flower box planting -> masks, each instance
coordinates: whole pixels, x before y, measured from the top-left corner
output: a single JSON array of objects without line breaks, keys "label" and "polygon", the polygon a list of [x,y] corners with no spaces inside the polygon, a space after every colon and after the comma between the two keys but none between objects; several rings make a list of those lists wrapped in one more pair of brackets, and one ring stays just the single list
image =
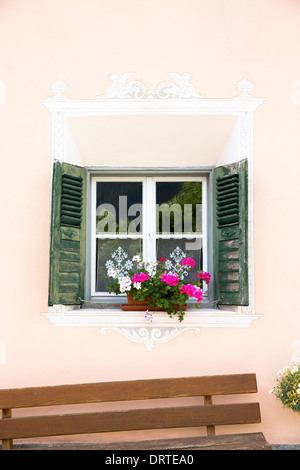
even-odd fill
[{"label": "flower box planting", "polygon": [[113,292],[118,295],[127,293],[128,304],[121,306],[122,310],[137,310],[144,311],[148,310],[159,311],[166,311],[171,318],[174,315],[178,315],[178,320],[183,321],[185,311],[187,307],[186,303],[189,298],[194,298],[197,302],[196,306],[199,306],[203,298],[203,292],[202,287],[204,281],[208,286],[211,277],[209,273],[200,271],[196,275],[196,282],[191,283],[184,280],[184,273],[195,268],[195,261],[191,258],[184,258],[182,262],[176,264],[174,272],[170,273],[166,273],[166,261],[163,257],[158,261],[154,263],[142,261],[139,256],[135,256],[131,259],[134,263],[134,268],[125,276],[119,277],[117,268],[110,268],[108,272],[108,277],[112,278],[112,282],[107,287],[110,293]]}]

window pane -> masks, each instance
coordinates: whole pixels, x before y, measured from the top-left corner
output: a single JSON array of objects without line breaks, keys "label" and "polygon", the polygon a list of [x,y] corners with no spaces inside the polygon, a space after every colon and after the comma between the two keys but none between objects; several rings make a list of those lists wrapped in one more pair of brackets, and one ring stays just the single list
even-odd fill
[{"label": "window pane", "polygon": [[110,233],[142,233],[142,182],[97,182],[96,209],[96,230],[97,234]]},{"label": "window pane", "polygon": [[156,182],[156,234],[169,233],[202,233],[202,182]]},{"label": "window pane", "polygon": [[167,273],[174,273],[174,265],[178,264],[182,265],[182,259],[192,257],[195,262],[195,267],[188,272],[183,265],[184,281],[196,282],[198,281],[197,274],[198,271],[203,269],[203,260],[202,239],[197,239],[157,239],[156,252],[157,250],[157,258],[159,261],[162,257],[166,260],[166,265]]},{"label": "window pane", "polygon": [[113,267],[117,268],[119,273],[119,277],[126,276],[132,267],[132,257],[138,254],[142,260],[143,255],[142,244],[142,239],[97,239],[96,250],[96,292],[107,292],[106,287],[111,281],[106,276],[109,269]]}]

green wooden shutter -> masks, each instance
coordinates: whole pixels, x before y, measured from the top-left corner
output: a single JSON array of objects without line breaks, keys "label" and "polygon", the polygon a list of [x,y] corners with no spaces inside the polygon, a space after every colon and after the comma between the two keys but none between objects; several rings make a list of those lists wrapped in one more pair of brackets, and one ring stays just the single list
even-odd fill
[{"label": "green wooden shutter", "polygon": [[80,303],[79,298],[84,299],[85,259],[86,227],[86,169],[81,167],[65,163],[55,162],[53,171],[52,194],[51,246],[50,247],[50,271],[49,294],[49,305],[60,304],[70,305]]},{"label": "green wooden shutter", "polygon": [[217,304],[230,305],[243,305],[245,306],[249,304],[248,286],[248,251],[247,247],[248,241],[248,181],[247,160],[243,160],[232,164],[214,168],[214,175],[214,284],[214,296]]}]

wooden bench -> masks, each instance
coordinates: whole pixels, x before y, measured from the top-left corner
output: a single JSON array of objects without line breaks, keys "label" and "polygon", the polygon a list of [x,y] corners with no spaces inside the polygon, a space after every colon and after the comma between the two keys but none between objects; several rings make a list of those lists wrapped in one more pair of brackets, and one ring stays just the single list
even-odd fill
[{"label": "wooden bench", "polygon": [[[48,436],[60,436],[122,431],[145,430],[207,426],[207,436],[174,438],[104,444],[78,445],[77,449],[112,449],[116,450],[163,449],[246,449],[266,450],[271,448],[262,433],[232,434],[215,435],[215,426],[258,423],[261,421],[259,404],[253,402],[229,404],[212,404],[212,396],[255,393],[257,389],[255,374],[237,374],[233,375],[172,378],[89,384],[54,386],[0,390],[0,407],[2,411],[2,419],[0,419],[0,438],[2,442],[2,449],[13,449],[13,439],[37,438]],[[12,409],[63,405],[88,404],[101,402],[124,402],[121,410],[56,414],[39,416],[12,417]],[[147,402],[147,407],[130,408],[127,403],[132,400],[154,400],[154,402]],[[200,397],[201,404],[187,404],[186,397]],[[163,398],[178,400],[168,400],[168,406],[158,406],[156,400]],[[186,403],[178,404],[180,396]]]}]

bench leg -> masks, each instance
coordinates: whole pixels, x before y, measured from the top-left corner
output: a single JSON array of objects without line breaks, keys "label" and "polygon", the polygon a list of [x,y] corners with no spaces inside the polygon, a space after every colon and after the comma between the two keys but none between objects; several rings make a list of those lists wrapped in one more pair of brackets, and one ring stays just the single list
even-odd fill
[{"label": "bench leg", "polygon": [[2,440],[2,450],[13,450],[13,441],[10,439],[6,440]]},{"label": "bench leg", "polygon": [[[215,435],[215,426],[213,425],[210,425],[206,426],[207,430],[207,435],[210,436]],[[204,405],[212,405],[212,396],[210,395],[205,395],[204,398]]]},{"label": "bench leg", "polygon": [[[12,450],[13,448],[13,440],[11,439],[3,439],[2,442],[2,450]],[[4,419],[11,418],[12,416],[11,409],[3,409],[2,412],[2,419]]]}]

